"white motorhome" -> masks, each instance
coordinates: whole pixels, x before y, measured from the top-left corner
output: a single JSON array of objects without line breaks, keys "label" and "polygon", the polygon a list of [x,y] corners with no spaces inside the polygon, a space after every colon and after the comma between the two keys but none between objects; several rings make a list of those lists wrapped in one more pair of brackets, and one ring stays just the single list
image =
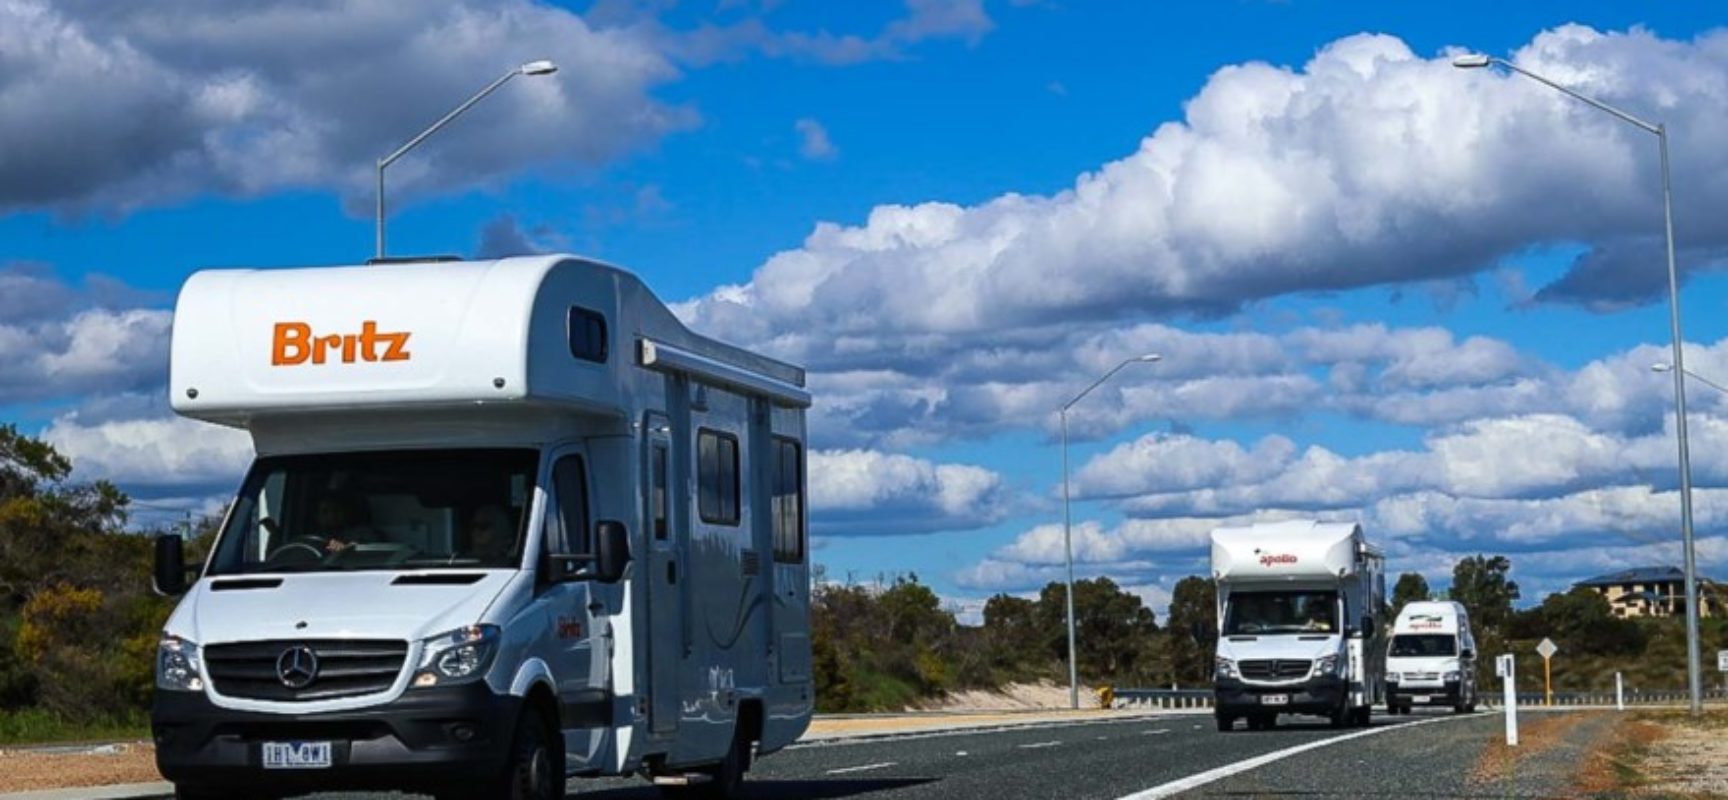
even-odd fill
[{"label": "white motorhome", "polygon": [[716,795],[733,794],[753,757],[783,748],[803,734],[812,711],[803,370],[693,334],[631,273],[571,256],[535,256],[492,261],[397,263],[337,268],[202,271],[181,289],[174,321],[170,391],[178,414],[249,431],[257,454],[202,567],[187,569],[177,536],[157,540],[157,589],[184,596],[163,629],[151,720],[159,768],[183,797],[241,797],[341,788],[406,789],[447,797],[562,798],[566,776],[635,775]]},{"label": "white motorhome", "polygon": [[1475,668],[1476,646],[1465,607],[1459,602],[1424,602],[1411,602],[1398,613],[1387,650],[1387,705],[1390,712],[1408,714],[1414,704],[1449,706],[1459,713],[1473,713],[1478,702]]},{"label": "white motorhome", "polygon": [[1366,725],[1383,689],[1380,638],[1384,600],[1384,561],[1381,552],[1369,543],[1358,524],[1289,521],[1216,529],[1211,534],[1213,575],[1217,584],[1219,632],[1215,662],[1215,717],[1219,731],[1232,730],[1236,719],[1245,719],[1251,730],[1274,727],[1280,714],[1294,713],[1326,716],[1334,726]]}]

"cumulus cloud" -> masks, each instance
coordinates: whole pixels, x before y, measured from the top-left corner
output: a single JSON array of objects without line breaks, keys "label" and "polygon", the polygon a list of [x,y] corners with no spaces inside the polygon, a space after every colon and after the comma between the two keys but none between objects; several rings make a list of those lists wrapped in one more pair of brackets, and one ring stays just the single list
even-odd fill
[{"label": "cumulus cloud", "polygon": [[231,488],[244,473],[252,455],[251,438],[243,431],[177,417],[152,417],[86,422],[75,412],[56,418],[42,434],[42,438],[72,460],[78,479],[107,479],[125,487],[142,487],[149,489],[204,487],[212,490]]},{"label": "cumulus cloud", "polygon": [[813,450],[809,463],[812,534],[827,536],[893,535],[976,529],[1001,520],[1012,510],[1004,480],[1000,474],[980,467],[958,464],[941,464],[904,455],[864,450]]},{"label": "cumulus cloud", "polygon": [[10,324],[0,319],[0,365],[0,405],[72,396],[87,392],[131,390],[156,385],[164,381],[167,365],[167,335],[171,321],[170,312],[152,309],[107,310],[99,308],[76,311],[68,318]]},{"label": "cumulus cloud", "polygon": [[[940,201],[877,207],[859,224],[820,223],[799,248],[779,253],[758,268],[749,282],[699,298],[683,310],[701,328],[808,363],[859,366],[852,342],[872,341],[877,361],[919,362],[933,336],[971,347],[1014,332],[1044,333],[1056,321],[1099,329],[1128,317],[1229,311],[1257,299],[1295,292],[1448,280],[1496,267],[1499,258],[1537,243],[1568,241],[1611,248],[1661,229],[1655,150],[1647,135],[1520,77],[1455,70],[1447,53],[1422,58],[1393,36],[1359,35],[1331,42],[1298,70],[1255,62],[1221,68],[1187,105],[1184,120],[1160,125],[1132,154],[1078,177],[1071,189],[1048,196],[1008,194],[969,207]],[[1687,207],[1709,208],[1728,200],[1728,153],[1713,144],[1728,127],[1728,83],[1710,78],[1728,71],[1728,32],[1709,33],[1692,42],[1667,41],[1643,29],[1617,34],[1568,25],[1542,33],[1512,56],[1517,62],[1637,111],[1662,116],[1676,129],[1675,158],[1690,178],[1678,189]],[[1466,343],[1469,359],[1454,364],[1421,358],[1419,349],[1389,377],[1420,387],[1462,370],[1469,374],[1503,374],[1508,353],[1487,343]],[[1688,236],[1699,246],[1720,246],[1728,226],[1700,217],[1691,221]],[[1612,296],[1613,284],[1589,283]]]},{"label": "cumulus cloud", "polygon": [[768,4],[745,18],[728,22],[707,21],[689,29],[669,26],[658,20],[652,4],[621,8],[615,3],[602,10],[604,22],[649,31],[680,61],[697,66],[740,59],[750,54],[837,66],[905,58],[910,47],[929,40],[960,40],[973,45],[995,27],[981,0],[904,0],[903,13],[886,23],[880,30],[869,33],[779,29],[763,17],[774,9]]},{"label": "cumulus cloud", "polygon": [[657,101],[649,93],[679,72],[648,38],[623,29],[597,30],[569,11],[526,0],[440,0],[434,3],[365,2],[309,5],[269,0],[183,0],[145,5],[88,0],[0,2],[0,49],[8,68],[0,71],[0,125],[8,131],[7,158],[0,161],[0,209],[123,210],[203,192],[248,196],[293,187],[331,187],[356,193],[369,192],[370,166],[377,159],[515,64],[546,57],[562,66],[552,77],[522,78],[487,100],[485,124],[455,124],[430,145],[393,167],[391,184],[400,193],[494,182],[529,164],[568,165],[600,163],[697,121],[693,111]]}]

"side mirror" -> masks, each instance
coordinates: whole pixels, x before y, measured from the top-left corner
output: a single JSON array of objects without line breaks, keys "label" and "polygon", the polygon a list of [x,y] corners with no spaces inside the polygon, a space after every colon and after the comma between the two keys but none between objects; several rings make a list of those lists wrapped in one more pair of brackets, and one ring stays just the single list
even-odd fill
[{"label": "side mirror", "polygon": [[1461,651],[1460,657],[1467,660],[1473,660],[1476,656],[1475,651],[1467,648]]},{"label": "side mirror", "polygon": [[1361,619],[1361,625],[1360,630],[1364,639],[1370,639],[1375,636],[1376,628],[1373,617],[1365,614]]},{"label": "side mirror", "polygon": [[622,579],[631,559],[627,529],[622,522],[611,520],[602,520],[596,526],[596,579],[605,583],[614,583]]},{"label": "side mirror", "polygon": [[154,538],[153,588],[156,593],[166,596],[177,596],[185,593],[189,585],[187,578],[187,570],[184,559],[184,541],[178,534],[163,534]]}]

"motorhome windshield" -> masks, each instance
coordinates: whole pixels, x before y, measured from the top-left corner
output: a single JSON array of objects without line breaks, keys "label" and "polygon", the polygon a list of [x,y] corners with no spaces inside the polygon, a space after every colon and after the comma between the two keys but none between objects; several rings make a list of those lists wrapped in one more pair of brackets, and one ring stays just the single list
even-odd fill
[{"label": "motorhome windshield", "polygon": [[274,572],[326,572],[364,570],[515,567],[519,562],[537,455],[530,449],[466,449],[348,453],[260,458],[250,473],[218,542],[210,573],[222,575]]},{"label": "motorhome windshield", "polygon": [[1390,652],[1390,657],[1447,657],[1456,655],[1455,639],[1452,635],[1430,634],[1402,634],[1393,636]]},{"label": "motorhome windshield", "polygon": [[1339,629],[1337,614],[1337,593],[1330,591],[1286,591],[1236,592],[1231,595],[1228,603],[1224,632],[1226,636],[1247,635],[1322,633],[1336,633]]}]

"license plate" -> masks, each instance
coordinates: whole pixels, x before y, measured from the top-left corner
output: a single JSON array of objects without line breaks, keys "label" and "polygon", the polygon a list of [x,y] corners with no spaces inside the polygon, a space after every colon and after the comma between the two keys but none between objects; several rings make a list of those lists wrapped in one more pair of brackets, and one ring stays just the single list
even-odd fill
[{"label": "license plate", "polygon": [[1261,696],[1261,705],[1278,705],[1276,706],[1288,705],[1289,701],[1289,696],[1285,694],[1270,694]]},{"label": "license plate", "polygon": [[1412,700],[1416,702],[1431,702],[1435,699],[1433,695],[1413,695]]},{"label": "license plate", "polygon": [[330,767],[332,762],[331,756],[332,748],[330,742],[264,742],[262,746],[263,766],[268,769],[318,769]]}]

